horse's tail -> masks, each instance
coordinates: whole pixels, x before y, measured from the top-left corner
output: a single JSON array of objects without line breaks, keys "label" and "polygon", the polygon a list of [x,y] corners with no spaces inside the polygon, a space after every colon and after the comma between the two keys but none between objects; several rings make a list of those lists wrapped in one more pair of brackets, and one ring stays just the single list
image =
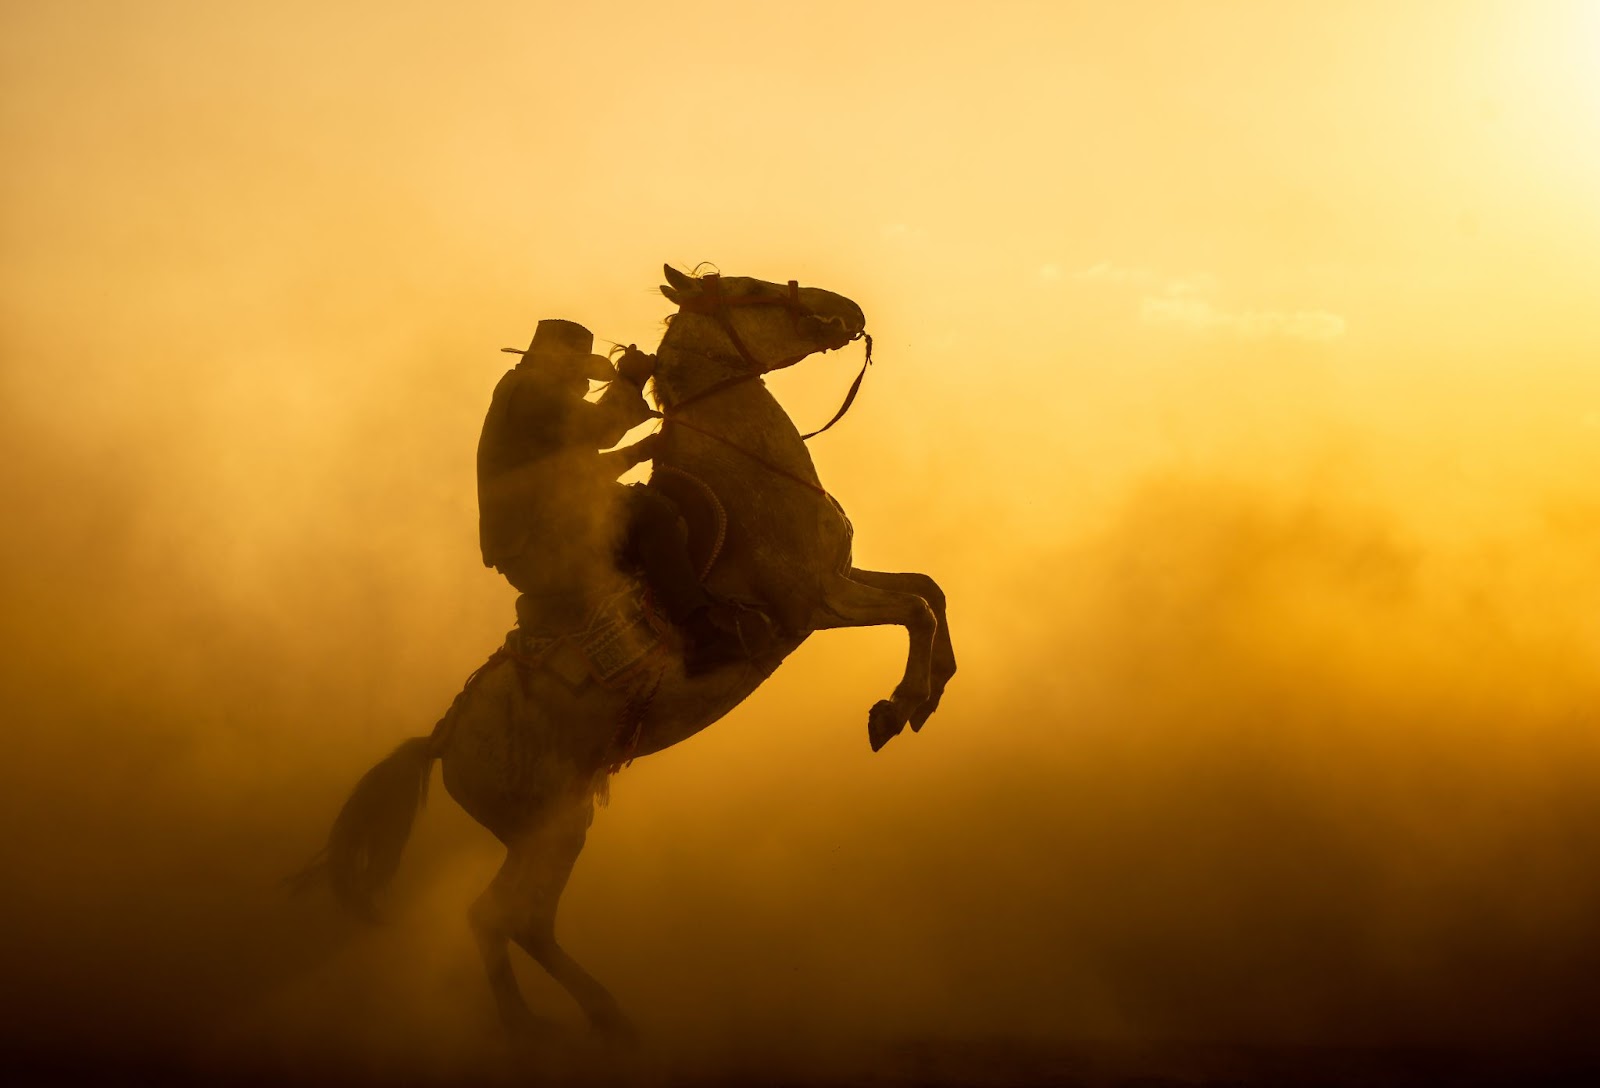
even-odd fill
[{"label": "horse's tail", "polygon": [[441,754],[446,727],[452,715],[447,714],[431,735],[409,739],[369,770],[357,783],[336,818],[323,851],[303,870],[288,880],[297,891],[326,880],[339,900],[349,909],[370,920],[376,917],[374,900],[394,876],[416,816],[424,804],[433,762]]}]

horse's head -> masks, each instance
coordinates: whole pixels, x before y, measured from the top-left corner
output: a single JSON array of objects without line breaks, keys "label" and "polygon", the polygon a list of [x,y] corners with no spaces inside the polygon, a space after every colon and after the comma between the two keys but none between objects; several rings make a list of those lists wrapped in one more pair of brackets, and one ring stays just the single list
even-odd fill
[{"label": "horse's head", "polygon": [[858,305],[846,297],[819,288],[801,287],[793,280],[784,285],[746,277],[723,277],[712,273],[697,278],[668,266],[663,266],[667,284],[660,287],[662,294],[680,307],[673,329],[682,338],[693,337],[695,352],[725,359],[761,374],[790,366],[816,352],[837,349],[865,335],[865,316]]}]

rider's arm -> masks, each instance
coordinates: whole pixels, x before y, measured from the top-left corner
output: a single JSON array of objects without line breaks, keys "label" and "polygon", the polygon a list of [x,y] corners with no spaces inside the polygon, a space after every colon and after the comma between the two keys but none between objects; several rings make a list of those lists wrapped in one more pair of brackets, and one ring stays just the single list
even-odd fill
[{"label": "rider's arm", "polygon": [[638,463],[653,458],[659,435],[652,434],[628,446],[600,454],[601,462],[607,474],[614,478],[621,475]]},{"label": "rider's arm", "polygon": [[655,415],[644,399],[640,386],[620,376],[608,385],[597,401],[588,405],[588,418],[585,422],[596,448],[605,448],[615,445],[630,429]]},{"label": "rider's arm", "polygon": [[617,367],[619,376],[608,385],[598,400],[591,405],[585,424],[597,448],[606,448],[616,444],[629,430],[657,414],[644,401],[642,387],[654,369],[654,357],[630,347],[624,354]]}]

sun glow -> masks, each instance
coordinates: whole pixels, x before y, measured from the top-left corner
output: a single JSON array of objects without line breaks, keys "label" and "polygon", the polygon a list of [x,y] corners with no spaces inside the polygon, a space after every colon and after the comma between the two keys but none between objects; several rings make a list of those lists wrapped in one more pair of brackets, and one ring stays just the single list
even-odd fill
[{"label": "sun glow", "polygon": [[1528,5],[1514,18],[1497,27],[1481,69],[1492,89],[1485,103],[1485,120],[1505,128],[1530,158],[1531,185],[1543,180],[1560,186],[1577,185],[1584,191],[1572,192],[1590,211],[1600,204],[1594,187],[1600,180],[1600,1],[1576,0],[1563,5]]},{"label": "sun glow", "polygon": [[[625,773],[579,867],[559,926],[652,1021],[724,1038],[811,1040],[812,1028],[1001,1039],[1062,1031],[1298,1039],[1349,1029],[1369,1041],[1581,1028],[1600,1004],[1600,808],[1600,104],[1600,0],[1341,3],[873,3],[231,3],[0,3],[0,414],[0,717],[8,731],[7,909],[0,950],[16,1000],[0,1033],[47,1028],[78,1048],[101,1032],[262,1040],[263,1054],[356,1037],[410,1069],[488,1004],[460,912],[499,865],[491,839],[436,793],[389,941],[302,945],[319,905],[263,895],[319,843],[355,772],[436,717],[508,628],[514,593],[479,560],[473,450],[504,356],[543,317],[571,317],[607,340],[653,348],[663,334],[662,262],[836,289],[866,311],[876,359],[848,416],[809,447],[822,480],[850,513],[861,566],[930,572],[947,592],[961,670],[931,727],[871,757],[865,711],[904,665],[905,637],[888,631],[820,633],[724,724]],[[863,364],[860,343],[773,375],[770,388],[804,430],[827,420]],[[425,955],[391,955],[427,931],[440,941]]]}]

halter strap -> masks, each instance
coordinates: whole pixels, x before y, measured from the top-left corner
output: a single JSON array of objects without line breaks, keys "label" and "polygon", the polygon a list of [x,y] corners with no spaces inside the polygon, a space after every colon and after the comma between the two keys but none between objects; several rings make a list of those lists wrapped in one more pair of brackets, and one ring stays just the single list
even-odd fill
[{"label": "halter strap", "polygon": [[730,387],[761,378],[760,372],[748,372],[718,381],[707,387],[663,409],[663,416],[668,412],[676,412],[694,403],[721,392]]},{"label": "halter strap", "polygon": [[680,304],[680,310],[707,314],[715,319],[727,335],[741,358],[757,374],[763,371],[762,365],[747,348],[732,322],[729,310],[735,306],[781,305],[797,316],[804,316],[804,311],[800,302],[798,280],[788,280],[788,296],[784,300],[756,296],[731,298],[724,293],[720,273],[708,273],[701,278],[701,297]]},{"label": "halter strap", "polygon": [[796,310],[801,308],[798,281],[792,279],[787,282],[787,298],[783,299],[756,296],[742,297],[729,297],[724,294],[721,275],[717,273],[707,273],[699,279],[702,297],[680,304],[680,310],[711,312],[728,307],[760,305],[783,305]]},{"label": "halter strap", "polygon": [[[861,368],[852,382],[842,403],[832,417],[822,426],[813,431],[801,435],[802,440],[806,441],[828,430],[842,419],[852,405],[863,383],[866,371],[872,362],[872,339],[870,334],[863,334],[866,348],[865,357]],[[663,410],[663,419],[667,414],[678,412],[692,404],[711,397],[732,387],[761,377],[761,373],[747,372],[723,379],[676,402]]]},{"label": "halter strap", "polygon": [[[740,338],[728,312],[734,306],[765,305],[781,305],[798,317],[807,315],[800,302],[798,280],[788,280],[788,298],[755,297],[729,298],[724,294],[720,274],[709,273],[700,278],[702,296],[680,303],[680,311],[707,314],[718,322],[749,369],[744,373],[725,378],[671,405],[662,405],[663,427],[680,426],[726,445],[771,471],[831,499],[829,493],[821,486],[772,462],[728,438],[684,421],[681,417],[682,409],[742,383],[760,378],[765,371]],[[862,332],[865,342],[865,358],[840,407],[822,427],[799,436],[806,441],[830,429],[845,415],[855,400],[872,360],[873,343],[870,334]]]},{"label": "halter strap", "polygon": [[[787,280],[787,299],[756,296],[729,297],[725,294],[720,273],[707,273],[700,278],[701,296],[680,303],[680,311],[706,314],[715,319],[727,335],[740,357],[750,368],[750,372],[719,381],[671,406],[673,412],[764,373],[762,365],[747,348],[732,322],[728,310],[736,306],[781,305],[797,316],[807,316],[800,300],[798,280]],[[846,414],[858,394],[868,368],[872,362],[872,337],[863,332],[865,343],[865,358],[840,407],[822,427],[802,435],[802,440],[808,440],[830,429]]]}]

